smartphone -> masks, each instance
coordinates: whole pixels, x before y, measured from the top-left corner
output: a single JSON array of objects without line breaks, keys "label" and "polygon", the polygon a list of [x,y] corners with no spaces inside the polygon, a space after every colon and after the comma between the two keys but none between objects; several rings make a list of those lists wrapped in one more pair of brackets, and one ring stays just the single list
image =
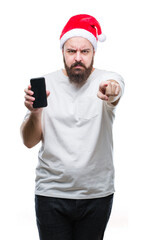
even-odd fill
[{"label": "smartphone", "polygon": [[47,106],[47,102],[46,89],[45,78],[43,77],[39,77],[41,78],[34,78],[30,79],[31,89],[34,92],[33,97],[35,97],[35,102],[34,100],[33,107],[36,108],[40,108],[45,107]]}]

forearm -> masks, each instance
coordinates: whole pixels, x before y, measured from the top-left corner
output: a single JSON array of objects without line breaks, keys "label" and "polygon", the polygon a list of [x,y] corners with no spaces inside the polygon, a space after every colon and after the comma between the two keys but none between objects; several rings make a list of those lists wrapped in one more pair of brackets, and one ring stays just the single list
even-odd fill
[{"label": "forearm", "polygon": [[22,124],[21,129],[21,133],[24,145],[28,147],[29,148],[31,148],[41,141],[42,137],[42,133],[41,118],[41,111],[39,114],[33,113],[31,113],[28,119]]}]

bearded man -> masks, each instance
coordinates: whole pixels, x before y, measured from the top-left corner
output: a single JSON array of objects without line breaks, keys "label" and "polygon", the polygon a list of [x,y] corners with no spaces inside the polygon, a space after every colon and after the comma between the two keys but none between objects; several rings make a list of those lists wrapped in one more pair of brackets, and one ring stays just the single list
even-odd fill
[{"label": "bearded man", "polygon": [[41,141],[42,145],[39,152],[38,157],[39,162],[36,171],[35,205],[36,209],[36,217],[40,240],[102,240],[111,212],[114,193],[113,139],[112,136],[112,128],[116,107],[124,91],[124,82],[122,78],[119,74],[94,68],[93,63],[98,41],[105,39],[99,23],[94,17],[84,14],[80,14],[70,18],[63,30],[60,37],[60,43],[65,68],[44,76],[46,84],[48,100],[48,106],[44,108],[33,108],[34,99],[30,84],[25,91],[25,106],[29,108],[21,127],[21,132],[24,144],[29,148],[31,148]]}]

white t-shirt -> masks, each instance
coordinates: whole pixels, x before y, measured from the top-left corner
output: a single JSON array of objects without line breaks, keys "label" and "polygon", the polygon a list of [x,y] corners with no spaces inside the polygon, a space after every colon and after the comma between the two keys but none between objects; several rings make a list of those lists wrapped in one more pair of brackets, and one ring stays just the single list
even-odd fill
[{"label": "white t-shirt", "polygon": [[54,197],[76,199],[87,199],[108,196],[114,192],[114,179],[113,150],[112,126],[115,115],[115,107],[111,104],[98,98],[97,93],[100,82],[112,79],[117,81],[120,85],[123,93],[124,87],[124,83],[122,77],[116,73],[95,69],[90,76],[84,86],[79,89],[75,85],[70,83],[68,77],[65,76],[62,69],[44,76],[46,81],[46,88],[50,91],[50,95],[48,98],[48,106],[43,109],[42,119],[43,137],[42,145],[38,155],[38,165],[36,169],[36,183],[35,194],[40,195]]}]

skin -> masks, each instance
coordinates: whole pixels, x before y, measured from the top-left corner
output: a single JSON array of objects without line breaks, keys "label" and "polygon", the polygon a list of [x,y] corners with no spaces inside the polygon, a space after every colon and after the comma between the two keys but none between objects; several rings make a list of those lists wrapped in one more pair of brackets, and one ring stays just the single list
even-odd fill
[{"label": "skin", "polygon": [[[31,91],[31,87],[30,85],[24,90],[25,92],[25,101],[24,103],[27,108],[31,111],[30,117],[21,125],[21,133],[24,144],[26,147],[31,148],[41,141],[43,136],[42,135],[41,118],[42,112],[42,108],[36,109],[33,108],[33,103],[35,99],[33,96],[33,92]],[[94,58],[95,53],[94,49],[92,45],[87,39],[80,37],[74,37],[66,41],[63,48],[62,53],[68,66],[69,67],[77,61],[80,62],[80,61],[87,67],[89,67],[91,63],[93,56]],[[113,97],[117,96],[120,92],[120,86],[116,81],[112,80],[107,80],[109,81],[103,82],[101,83],[99,87],[97,95],[101,100],[108,101],[109,97]],[[81,70],[83,71],[84,66],[76,66],[75,69],[76,72]],[[46,91],[47,97],[50,95],[50,91]],[[111,103],[116,106],[119,100],[118,101]],[[63,73],[67,76],[66,70],[64,68]],[[92,68],[92,73],[94,70],[94,68]]]},{"label": "skin", "polygon": [[[112,98],[113,101],[113,98],[118,96],[120,93],[121,89],[119,83],[114,80],[109,80],[104,82],[103,82],[99,85],[99,89],[97,95],[101,100],[108,101],[110,97],[111,98]],[[118,103],[120,99],[120,98],[116,101],[112,102],[112,105],[116,106]]]},{"label": "skin", "polygon": [[[91,63],[92,59],[95,55],[95,53],[94,49],[92,45],[87,39],[80,37],[74,37],[68,40],[67,40],[64,46],[63,50],[62,54],[63,53],[66,63],[69,66],[67,67],[71,67],[71,65],[77,61],[79,62],[80,61],[87,67],[89,67]],[[115,97],[119,95],[121,88],[120,90],[120,85],[114,80],[110,79],[110,80],[101,83],[98,91],[97,96],[102,100],[108,101],[109,99],[109,97]],[[113,104],[115,106],[118,104],[119,100],[119,99],[111,104]],[[67,74],[65,68],[63,71],[66,76]],[[75,68],[77,72],[77,68],[84,68],[80,66]],[[94,68],[91,70],[94,71]]]},{"label": "skin", "polygon": [[[21,135],[23,140],[24,145],[29,148],[31,148],[37,144],[42,140],[42,131],[41,122],[42,108],[34,109],[33,107],[33,103],[35,99],[33,96],[34,92],[32,91],[31,90],[31,85],[30,85],[24,90],[25,94],[25,101],[24,103],[27,108],[31,111],[30,117],[24,122],[22,123],[20,131],[21,131]],[[50,91],[46,91],[47,98],[50,94]]]},{"label": "skin", "polygon": [[[71,67],[72,64],[76,62],[82,62],[87,68],[90,66],[93,56],[94,58],[95,52],[92,45],[87,39],[80,37],[74,37],[68,40],[67,40],[62,51],[63,54],[67,65],[69,67]],[[77,72],[77,68],[83,69],[83,67],[81,66],[77,66],[76,69]],[[63,71],[66,76],[67,74],[65,68]],[[94,69],[93,67],[92,72]]]}]

